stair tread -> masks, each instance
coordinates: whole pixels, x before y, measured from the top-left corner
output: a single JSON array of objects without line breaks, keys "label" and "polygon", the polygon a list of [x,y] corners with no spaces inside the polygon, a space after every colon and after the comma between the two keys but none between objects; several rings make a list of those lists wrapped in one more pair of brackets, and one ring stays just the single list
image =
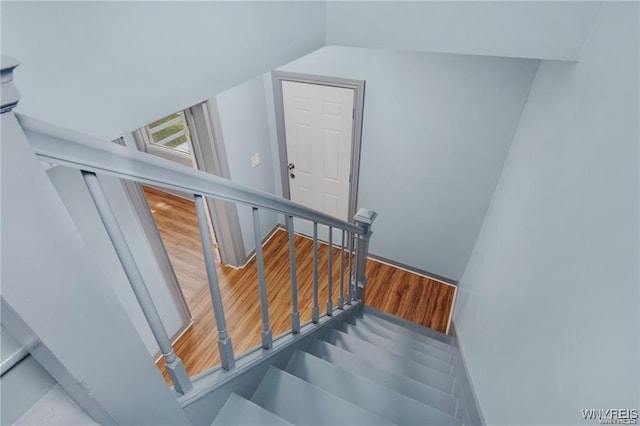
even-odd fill
[{"label": "stair tread", "polygon": [[288,421],[265,409],[257,404],[234,393],[232,393],[223,406],[211,426],[225,426],[264,425],[284,426],[291,425]]},{"label": "stair tread", "polygon": [[307,350],[307,352],[326,360],[350,372],[364,377],[395,390],[400,393],[421,402],[429,405],[449,415],[454,415],[456,410],[456,399],[452,396],[443,391],[413,379],[380,367],[352,353],[320,339],[316,339]]},{"label": "stair tread", "polygon": [[366,330],[347,323],[343,323],[340,328],[341,331],[380,347],[384,348],[388,351],[424,364],[450,375],[452,366],[449,360],[449,353],[444,353],[447,359],[444,360],[423,352],[419,352],[412,347],[403,342],[381,336]]},{"label": "stair tread", "polygon": [[361,329],[371,332],[383,337],[407,344],[416,350],[420,351],[444,360],[449,361],[451,357],[451,353],[450,346],[439,341],[428,337],[418,340],[413,336],[409,336],[390,329],[371,321],[366,321],[361,318],[351,318],[352,323]]},{"label": "stair tread", "polygon": [[408,359],[353,336],[334,329],[324,336],[323,340],[349,351],[370,362],[381,367],[414,379],[451,394],[453,386],[453,377],[450,375],[430,367],[419,362]]},{"label": "stair tread", "polygon": [[[447,336],[435,331],[415,324],[416,328],[421,328],[422,334],[409,329],[404,326],[397,324],[377,316],[370,314],[365,314],[356,318],[356,322],[359,321],[367,322],[375,326],[383,327],[395,332],[409,337],[417,341],[432,345],[446,351],[450,351],[450,346],[448,343],[441,341],[438,337]],[[426,335],[424,334],[432,334],[432,336]]]},{"label": "stair tread", "polygon": [[369,306],[363,306],[361,310],[358,314],[360,316],[366,316],[373,317],[392,324],[397,325],[415,333],[423,335],[439,341],[448,345],[451,343],[451,336],[447,334],[400,317]]},{"label": "stair tread", "polygon": [[290,373],[341,398],[394,423],[403,425],[420,424],[461,425],[459,420],[436,409],[399,393],[392,389],[377,383],[364,377],[353,374],[327,361],[308,353],[297,350],[293,355],[285,371]]},{"label": "stair tread", "polygon": [[291,374],[271,366],[258,387],[252,398],[253,402],[296,425],[360,424],[392,425],[389,421],[357,406]]}]

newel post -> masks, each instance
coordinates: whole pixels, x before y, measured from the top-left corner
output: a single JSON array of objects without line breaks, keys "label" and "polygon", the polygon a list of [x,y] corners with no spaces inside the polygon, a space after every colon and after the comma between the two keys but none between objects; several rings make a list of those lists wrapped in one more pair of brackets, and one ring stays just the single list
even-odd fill
[{"label": "newel post", "polygon": [[363,228],[366,232],[362,235],[356,235],[356,268],[355,281],[353,284],[355,288],[355,296],[356,300],[364,301],[364,289],[367,281],[366,272],[366,265],[368,254],[368,247],[370,238],[372,234],[371,227],[377,215],[375,211],[360,208],[354,217],[355,223]]}]

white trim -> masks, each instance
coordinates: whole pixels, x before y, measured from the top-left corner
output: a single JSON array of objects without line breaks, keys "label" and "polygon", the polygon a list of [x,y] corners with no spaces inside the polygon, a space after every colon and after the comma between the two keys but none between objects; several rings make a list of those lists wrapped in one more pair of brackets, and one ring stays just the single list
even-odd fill
[{"label": "white trim", "polygon": [[[294,234],[305,238],[311,240],[314,238],[298,232],[294,232]],[[318,238],[317,240],[319,244],[327,245],[328,247],[328,242]],[[341,244],[332,243],[333,248],[337,248],[341,250],[342,246]],[[347,244],[347,240],[345,237],[345,245],[344,249],[347,253],[348,252],[346,242]],[[354,246],[353,251],[355,254],[355,248]],[[285,230],[286,232],[286,229],[282,229]]]},{"label": "white trim", "polygon": [[453,286],[455,287],[454,292],[453,300],[452,302],[450,311],[446,330],[445,334],[449,334],[450,329],[451,327],[453,314],[455,306],[455,304],[457,300],[457,293],[458,289],[457,286]]},{"label": "white trim", "polygon": [[181,123],[182,121],[180,116],[174,118],[155,127],[147,126],[150,129],[151,133],[155,133],[177,123]]},{"label": "white trim", "polygon": [[[190,139],[195,169],[231,180],[225,146],[215,99],[211,99],[185,110],[185,118],[191,131]],[[218,245],[217,255],[224,265],[236,268],[244,261],[246,257],[236,204],[223,202],[217,199],[206,198],[207,214]]]},{"label": "white trim", "polygon": [[[281,224],[278,224],[274,226],[274,227],[270,232],[266,239],[262,242],[262,247],[264,247],[275,235],[278,231],[280,231],[287,232],[285,228],[283,228]],[[241,270],[239,269],[244,269],[253,259],[255,257],[256,253],[255,249],[254,249],[252,254],[249,255],[245,263],[241,266],[236,268],[234,266],[234,269]]]},{"label": "white trim", "polygon": [[153,155],[172,161],[179,163],[188,167],[193,167],[192,158],[191,154],[190,154],[170,148],[165,147],[161,145],[151,144],[146,144],[146,152]]},{"label": "white trim", "polygon": [[20,362],[30,354],[25,347],[20,347],[7,357],[0,365],[0,377],[9,371]]},{"label": "white trim", "polygon": [[[178,147],[167,147],[166,144],[171,141],[177,139],[182,136],[187,136],[187,134],[184,129],[172,134],[157,142],[154,141],[152,144],[156,146],[164,147],[164,148],[173,150],[187,154],[183,151],[176,149]],[[186,140],[185,142],[182,143],[186,143]]]},{"label": "white trim", "polygon": [[[367,259],[371,261],[377,262],[415,275],[419,276],[453,287],[457,290],[457,286],[442,280],[426,274],[417,272],[394,264],[392,263],[383,261],[379,259],[368,256]],[[308,239],[313,240],[313,238],[304,234],[296,232],[295,234]],[[328,245],[328,243],[322,240],[318,239],[318,242],[321,244]],[[341,244],[333,244],[334,248],[341,248]],[[345,251],[347,251],[346,248],[345,246]]]},{"label": "white trim", "polygon": [[[149,243],[153,253],[158,263],[159,268],[163,275],[180,313],[181,323],[180,330],[192,321],[192,315],[188,306],[185,298],[172,265],[165,246],[156,224],[141,183],[119,179],[122,187],[141,225]],[[112,141],[119,145],[126,146],[122,137]]]},{"label": "white trim", "polygon": [[[457,297],[458,286],[444,281],[440,279],[402,267],[393,264],[388,262],[385,262],[376,258],[368,257],[367,258],[368,261],[372,261],[386,265],[418,276],[423,277],[447,286],[454,287],[454,294],[449,315],[446,329],[445,334],[448,334],[451,326],[453,314]],[[313,241],[313,238],[303,234],[295,232],[295,234]],[[320,244],[328,245],[328,243],[324,241],[317,239]],[[341,245],[337,245],[333,244],[334,248],[338,248],[341,249]],[[345,251],[349,252],[348,251],[345,246]]]}]

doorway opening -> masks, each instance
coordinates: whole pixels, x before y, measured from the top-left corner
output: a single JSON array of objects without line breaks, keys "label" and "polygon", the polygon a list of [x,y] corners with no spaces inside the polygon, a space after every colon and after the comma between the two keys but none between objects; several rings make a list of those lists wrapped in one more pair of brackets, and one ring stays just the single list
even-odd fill
[{"label": "doorway opening", "polygon": [[[149,153],[186,166],[198,169],[198,165],[194,153],[194,143],[192,137],[192,131],[189,125],[189,121],[194,122],[190,108],[162,118],[139,129],[136,136],[140,148]],[[145,186],[144,193],[157,225],[162,232],[163,227],[159,224],[158,220],[166,222],[169,218],[179,218],[186,208],[188,214],[195,213],[186,207],[190,204],[182,202],[175,197],[180,197],[193,202],[193,195],[174,190]],[[208,225],[212,242],[214,256],[217,264],[222,262],[212,219],[211,209],[207,209]],[[186,120],[189,115],[190,121]]]},{"label": "doorway opening", "polygon": [[[222,136],[215,100],[212,99],[160,119],[134,132],[134,139],[139,150],[176,162],[189,167],[229,179],[230,173]],[[242,238],[236,204],[207,198],[206,203],[206,212],[216,260],[227,266],[237,268],[243,266],[247,260]],[[192,194],[181,193],[177,190],[170,193],[193,201]],[[167,192],[165,188],[155,188]]]}]

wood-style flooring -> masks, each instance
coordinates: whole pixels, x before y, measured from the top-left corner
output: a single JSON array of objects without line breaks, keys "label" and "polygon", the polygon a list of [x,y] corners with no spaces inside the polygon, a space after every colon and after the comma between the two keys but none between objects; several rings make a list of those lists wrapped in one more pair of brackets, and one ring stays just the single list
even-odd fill
[{"label": "wood-style flooring", "polygon": [[[183,198],[144,186],[146,197],[193,318],[193,324],[174,344],[175,352],[182,358],[190,377],[220,363],[217,347],[217,332],[208,287],[194,203]],[[440,331],[446,332],[455,294],[455,287],[378,262],[369,260],[367,267],[368,280],[366,299],[368,305]],[[261,317],[255,257],[241,270],[218,264],[217,270],[228,329],[236,356],[260,345]],[[278,230],[263,246],[268,294],[270,323],[274,337],[289,331],[291,310],[288,235],[284,230]],[[312,292],[312,240],[297,234],[295,240],[300,318],[302,324],[311,320]],[[328,245],[319,244],[319,304],[321,315],[327,310]],[[337,305],[340,275],[340,249],[333,248],[333,307]],[[167,379],[161,358],[157,364]],[[347,258],[345,254],[345,284]]]}]

